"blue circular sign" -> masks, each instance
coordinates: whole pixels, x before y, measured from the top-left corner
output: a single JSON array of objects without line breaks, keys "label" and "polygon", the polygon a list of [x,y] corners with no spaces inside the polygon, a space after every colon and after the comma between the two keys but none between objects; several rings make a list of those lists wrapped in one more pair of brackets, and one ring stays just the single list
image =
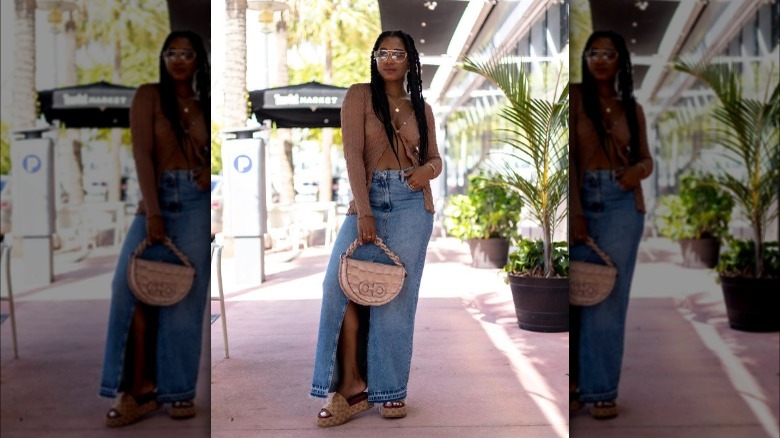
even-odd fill
[{"label": "blue circular sign", "polygon": [[250,157],[246,155],[240,155],[235,158],[233,165],[236,170],[240,173],[246,173],[250,171],[252,167],[252,161]]},{"label": "blue circular sign", "polygon": [[42,166],[42,161],[38,156],[33,154],[29,154],[23,158],[22,162],[22,166],[26,172],[33,174],[38,172]]}]

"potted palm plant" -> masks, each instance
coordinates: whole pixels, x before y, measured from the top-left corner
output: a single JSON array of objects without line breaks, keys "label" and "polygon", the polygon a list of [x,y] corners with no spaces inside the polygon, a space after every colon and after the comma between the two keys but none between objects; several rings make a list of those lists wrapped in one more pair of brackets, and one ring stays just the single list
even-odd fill
[{"label": "potted palm plant", "polygon": [[[512,158],[530,166],[533,170],[532,175],[523,175],[508,163],[503,170],[504,180],[502,184],[519,194],[532,219],[541,227],[541,256],[533,269],[519,264],[518,271],[509,267],[508,276],[520,328],[534,331],[568,331],[568,278],[562,275],[553,240],[554,232],[566,216],[565,202],[568,188],[568,82],[563,82],[563,75],[559,68],[552,100],[532,97],[528,76],[522,64],[514,57],[465,58],[463,68],[483,76],[496,85],[507,97],[507,104],[499,114],[510,126],[502,131],[507,135],[498,140],[510,148]],[[521,257],[527,243],[520,241],[517,257]],[[551,314],[557,315],[553,322],[548,319]],[[557,322],[565,320],[565,327]]]},{"label": "potted palm plant", "polygon": [[472,266],[478,268],[499,269],[506,265],[510,240],[517,236],[522,204],[521,198],[501,184],[503,177],[499,175],[493,175],[481,171],[470,176],[466,194],[451,196],[445,209],[445,226],[449,234],[468,243],[472,258]]},{"label": "potted palm plant", "polygon": [[665,195],[660,198],[656,218],[658,231],[662,236],[678,241],[683,255],[683,265],[690,268],[713,268],[718,262],[721,240],[726,237],[734,203],[733,198],[716,184],[712,175],[705,173],[699,174],[691,173],[682,176],[677,194]]},{"label": "potted palm plant", "polygon": [[[780,187],[780,155],[777,145],[780,140],[780,83],[771,90],[768,82],[762,100],[745,97],[740,79],[730,66],[718,64],[694,63],[678,60],[673,67],[697,78],[713,90],[720,102],[712,113],[718,125],[711,132],[713,140],[722,147],[726,156],[740,167],[729,171],[722,170],[715,177],[715,182],[732,196],[742,215],[751,223],[752,239],[744,241],[734,239],[729,242],[729,249],[721,255],[722,261],[717,268],[727,310],[730,326],[735,329],[750,331],[775,331],[780,329],[780,319],[777,314],[780,303],[780,273],[776,264],[768,263],[774,243],[768,245],[765,241],[766,226],[778,217],[778,191]],[[744,258],[745,249],[752,255]]]}]

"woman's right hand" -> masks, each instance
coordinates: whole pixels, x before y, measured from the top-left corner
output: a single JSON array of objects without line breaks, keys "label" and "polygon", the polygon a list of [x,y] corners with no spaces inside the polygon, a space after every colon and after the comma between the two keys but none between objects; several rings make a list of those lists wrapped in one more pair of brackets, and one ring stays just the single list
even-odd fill
[{"label": "woman's right hand", "polygon": [[583,243],[586,241],[588,234],[587,226],[585,218],[583,215],[573,215],[571,223],[571,236],[573,243]]},{"label": "woman's right hand", "polygon": [[373,242],[376,236],[376,229],[375,218],[372,216],[364,216],[358,218],[358,237],[362,243],[366,243]]},{"label": "woman's right hand", "polygon": [[152,243],[158,243],[162,241],[165,236],[164,221],[162,215],[157,214],[155,215],[147,215],[146,222],[146,227],[147,235],[149,239]]}]

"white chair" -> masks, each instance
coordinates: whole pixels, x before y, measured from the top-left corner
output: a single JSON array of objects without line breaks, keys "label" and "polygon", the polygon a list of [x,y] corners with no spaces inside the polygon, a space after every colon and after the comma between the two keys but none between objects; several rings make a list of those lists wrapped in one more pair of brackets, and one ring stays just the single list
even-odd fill
[{"label": "white chair", "polygon": [[315,231],[322,230],[324,233],[324,243],[326,248],[330,248],[338,232],[337,207],[335,202],[331,201],[329,202],[323,202],[299,203],[295,205],[294,224],[301,230],[303,235],[306,236],[306,242],[308,247],[308,239],[312,236]]},{"label": "white chair", "polygon": [[302,245],[305,249],[308,246],[306,230],[302,229],[296,222],[295,217],[296,208],[292,205],[274,205],[268,209],[267,227],[267,231],[273,242],[274,249],[277,250],[282,247],[281,242],[284,242],[284,247],[289,245],[292,251],[298,251]]},{"label": "white chair", "polygon": [[[211,243],[211,263],[212,269],[216,263],[216,279],[218,292],[218,296],[211,295],[210,301],[219,301],[220,305],[220,317],[222,322],[223,340],[225,355],[225,359],[229,358],[229,352],[227,328],[226,316],[222,277],[222,266],[221,259],[223,247],[222,245],[215,243]],[[212,281],[210,279],[210,287]]]},{"label": "white chair", "polygon": [[16,323],[15,310],[13,298],[10,263],[12,245],[7,245],[4,243],[0,243],[0,269],[1,275],[5,280],[8,297],[0,297],[0,301],[9,301],[9,317],[11,326],[14,358],[18,359],[18,350],[16,328]]}]

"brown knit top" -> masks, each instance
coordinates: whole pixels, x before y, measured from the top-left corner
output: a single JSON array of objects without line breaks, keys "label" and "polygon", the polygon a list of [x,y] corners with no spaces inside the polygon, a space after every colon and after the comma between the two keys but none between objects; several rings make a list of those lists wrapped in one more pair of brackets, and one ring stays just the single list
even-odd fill
[{"label": "brown knit top", "polygon": [[[583,215],[580,197],[581,186],[584,175],[586,169],[593,169],[591,162],[596,154],[604,155],[596,129],[586,113],[582,100],[581,84],[572,84],[570,90],[570,101],[569,172],[570,216]],[[630,165],[629,157],[630,131],[624,114],[612,128],[610,133],[605,139],[607,150],[613,150],[618,163],[613,164],[615,168]],[[637,115],[639,127],[639,160],[635,165],[641,165],[645,170],[642,179],[647,178],[653,171],[653,160],[650,154],[647,139],[645,116],[641,105],[637,104]],[[645,212],[644,198],[641,183],[633,189],[638,211]]]},{"label": "brown knit top", "polygon": [[139,186],[142,197],[136,214],[160,215],[157,190],[163,170],[197,168],[199,160],[193,158],[197,155],[197,145],[207,145],[210,141],[210,132],[201,110],[194,101],[188,107],[194,117],[191,126],[185,127],[188,132],[184,142],[190,156],[189,162],[179,145],[175,132],[170,122],[163,112],[160,101],[159,84],[142,84],[134,94],[130,114],[130,123],[132,146]]},{"label": "brown knit top", "polygon": [[[372,181],[372,176],[382,155],[387,148],[391,147],[382,123],[373,112],[370,83],[353,84],[347,91],[341,110],[341,126],[348,176],[354,199],[350,203],[347,214],[371,215],[368,192]],[[420,166],[418,158],[420,140],[418,124],[413,116],[407,123],[401,127],[399,135],[402,148],[399,153],[405,153],[414,166]],[[435,133],[435,123],[431,107],[426,102],[425,111],[428,128],[428,149],[426,163],[430,163],[434,168],[434,179],[442,172],[442,160],[438,150]],[[430,184],[426,183],[422,189],[424,198],[425,209],[431,213],[435,212]]]}]

